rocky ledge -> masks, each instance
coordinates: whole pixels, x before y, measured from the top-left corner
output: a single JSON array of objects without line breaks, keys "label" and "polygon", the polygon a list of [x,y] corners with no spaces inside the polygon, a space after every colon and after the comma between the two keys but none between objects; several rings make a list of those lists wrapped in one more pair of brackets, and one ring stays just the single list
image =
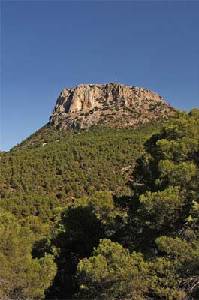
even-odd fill
[{"label": "rocky ledge", "polygon": [[75,129],[83,129],[99,125],[119,128],[136,127],[151,121],[167,118],[175,113],[175,109],[170,106],[160,95],[144,88],[113,83],[106,84],[86,84],[78,85],[77,87],[68,89],[68,88],[63,89],[58,98],[49,122],[52,125],[59,129],[66,129],[70,128]]}]

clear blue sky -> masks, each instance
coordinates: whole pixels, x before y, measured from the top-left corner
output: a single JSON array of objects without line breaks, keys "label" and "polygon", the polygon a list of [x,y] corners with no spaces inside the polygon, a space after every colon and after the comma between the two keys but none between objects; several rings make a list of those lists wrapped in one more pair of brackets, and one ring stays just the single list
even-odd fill
[{"label": "clear blue sky", "polygon": [[163,96],[175,107],[186,110],[199,105],[199,1],[163,1],[5,1],[1,2],[2,26],[2,61],[1,68],[2,72],[1,85],[2,89],[1,96],[1,149],[6,150],[22,140],[46,123],[52,110],[59,92],[62,88],[74,86],[80,83],[94,83],[117,82],[146,87],[158,92]]}]

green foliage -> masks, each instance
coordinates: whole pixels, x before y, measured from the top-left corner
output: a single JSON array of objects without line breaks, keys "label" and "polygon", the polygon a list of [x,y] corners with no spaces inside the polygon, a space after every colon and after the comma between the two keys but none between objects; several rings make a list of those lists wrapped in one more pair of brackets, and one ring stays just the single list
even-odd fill
[{"label": "green foliage", "polygon": [[163,124],[135,130],[123,129],[94,128],[87,131],[74,132],[68,131],[59,131],[46,126],[8,153],[1,153],[0,248],[0,299],[7,299],[91,299],[129,299],[141,300],[148,299],[183,300],[187,299],[194,300],[199,298],[199,180],[199,110],[194,109],[189,114],[181,113],[170,121]]},{"label": "green foliage", "polygon": [[167,184],[171,185],[180,186],[186,188],[187,184],[189,184],[190,185],[196,176],[197,174],[197,169],[196,165],[192,162],[188,161],[186,162],[182,162],[177,164],[171,161],[167,160],[161,160],[159,163],[160,176],[160,180],[156,182],[160,184],[161,185],[165,185]]},{"label": "green foliage", "polygon": [[199,120],[195,117],[197,112],[188,114],[180,114],[179,117],[164,126],[160,133],[153,136],[145,143],[147,153],[142,158],[138,160],[137,165],[134,171],[134,178],[136,182],[133,187],[137,202],[138,209],[135,213],[135,218],[137,213],[140,215],[141,222],[145,223],[150,228],[158,232],[166,233],[164,229],[170,230],[174,233],[186,223],[192,212],[193,203],[198,203],[199,184],[198,186],[199,178],[198,158],[199,150]]},{"label": "green foliage", "polygon": [[1,264],[0,273],[0,294],[3,299],[43,299],[45,289],[49,287],[56,273],[56,267],[53,261],[53,256],[47,255],[39,259],[37,258],[33,259],[31,254],[32,250],[33,234],[29,229],[18,224],[14,216],[7,212],[1,210],[0,213],[0,266]]},{"label": "green foliage", "polygon": [[129,172],[138,156],[144,151],[143,146],[144,141],[161,126],[156,124],[138,130],[128,129],[118,129],[98,128],[87,131],[74,132],[68,131],[59,131],[49,127],[45,127],[18,146],[12,149],[9,153],[5,153],[1,155],[1,182],[0,187],[2,199],[11,199],[16,198],[20,199],[29,195],[47,196],[52,199],[57,199],[60,203],[65,202],[71,202],[72,197],[80,197],[86,194],[91,194],[95,191],[113,191],[118,194],[125,193],[129,193],[130,190],[126,184],[129,178]]},{"label": "green foliage", "polygon": [[[125,220],[126,216],[126,212],[115,206],[111,192],[95,192],[91,197],[86,196],[78,199],[72,203],[65,209],[62,211],[60,219],[54,231],[52,242],[53,247],[56,249],[58,270],[54,285],[55,285],[57,291],[56,295],[60,298],[73,294],[77,288],[77,284],[74,278],[78,261],[83,258],[89,256],[92,252],[93,248],[98,245],[100,238],[110,236],[115,237],[121,226],[121,220]],[[54,296],[53,289],[49,291],[49,299]],[[65,265],[62,264],[64,260]]]},{"label": "green foliage", "polygon": [[137,252],[129,253],[128,249],[124,249],[119,243],[115,243],[103,238],[100,242],[97,248],[93,251],[93,255],[89,258],[85,258],[79,262],[77,269],[77,274],[80,285],[80,289],[78,295],[79,299],[145,299],[173,299],[183,300],[186,295],[183,289],[179,288],[179,278],[176,270],[176,266],[173,262],[166,258],[158,258],[148,262],[144,260],[142,255]]},{"label": "green foliage", "polygon": [[141,217],[142,222],[143,226],[145,224],[149,228],[162,232],[166,230],[175,229],[176,224],[181,216],[181,212],[183,207],[183,201],[180,194],[178,187],[173,187],[171,186],[163,191],[153,192],[149,191],[141,195],[139,200],[140,202],[140,208],[138,209],[138,213]]},{"label": "green foliage", "polygon": [[105,239],[100,241],[98,248],[93,252],[93,256],[89,258],[85,258],[78,263],[77,272],[80,283],[80,287],[79,298],[82,299],[86,298],[91,299],[145,299],[144,294],[146,293],[148,284],[147,275],[148,270],[147,265],[143,260],[142,255],[138,253],[134,253],[130,254],[128,250],[123,248],[119,243],[110,242],[112,241]]},{"label": "green foliage", "polygon": [[199,240],[186,241],[178,237],[173,238],[168,236],[163,236],[156,239],[156,243],[159,251],[161,251],[172,266],[174,273],[169,275],[169,279],[173,278],[178,284],[184,292],[184,298],[191,295],[191,299],[198,299],[199,293],[198,283],[199,273]]},{"label": "green foliage", "polygon": [[173,238],[166,236],[162,236],[158,238],[157,237],[156,242],[157,246],[160,251],[166,253],[168,257],[172,259],[181,271],[183,274],[183,276],[195,275],[199,275],[199,241],[197,240],[190,242],[183,240],[178,237]]},{"label": "green foliage", "polygon": [[176,269],[176,265],[171,260],[164,257],[158,257],[152,261],[150,264],[150,297],[153,299],[159,299],[178,300],[182,300],[186,299],[187,295],[183,288],[184,287],[180,287],[180,281],[178,273]]},{"label": "green foliage", "polygon": [[17,218],[33,216],[37,216],[38,217],[44,222],[50,221],[54,219],[55,215],[55,209],[59,206],[63,205],[59,203],[57,199],[50,198],[46,196],[41,196],[30,194],[31,195],[27,194],[19,198],[16,196],[14,196],[10,199],[1,199],[0,203],[0,207],[9,211],[14,214]]},{"label": "green foliage", "polygon": [[135,204],[131,206],[128,228],[126,234],[130,248],[138,249],[146,254],[151,259],[154,272],[154,276],[157,276],[152,294],[164,299],[184,299],[187,297],[192,297],[197,298],[199,293],[198,280],[198,255],[199,251],[198,244],[199,220],[198,216],[199,194],[199,126],[198,111],[195,110],[189,114],[179,114],[178,118],[167,124],[163,127],[159,134],[152,136],[145,144],[146,153],[138,161],[133,173],[135,182],[132,187],[134,191],[134,198]]}]

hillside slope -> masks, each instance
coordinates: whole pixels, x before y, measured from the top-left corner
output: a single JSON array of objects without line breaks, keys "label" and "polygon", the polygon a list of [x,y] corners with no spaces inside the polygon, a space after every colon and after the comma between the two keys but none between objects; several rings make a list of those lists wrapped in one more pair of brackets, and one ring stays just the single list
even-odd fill
[{"label": "hillside slope", "polygon": [[0,247],[0,299],[56,299],[113,299],[149,299],[194,300],[199,298],[199,229],[199,206],[198,202],[199,186],[199,110],[192,110],[189,114],[181,113],[170,121],[137,129],[93,128],[86,131],[60,131],[50,126],[44,127],[8,153],[1,153]]},{"label": "hillside slope", "polygon": [[22,195],[34,194],[39,195],[47,195],[62,200],[67,201],[72,197],[91,193],[98,190],[110,190],[117,194],[128,193],[128,188],[127,183],[129,179],[129,172],[131,172],[135,161],[140,154],[144,151],[143,144],[146,139],[160,128],[160,124],[157,123],[153,125],[136,129],[94,128],[88,131],[75,132],[71,131],[59,131],[50,126],[44,127],[25,141],[8,152],[1,155],[1,198],[19,197]]}]

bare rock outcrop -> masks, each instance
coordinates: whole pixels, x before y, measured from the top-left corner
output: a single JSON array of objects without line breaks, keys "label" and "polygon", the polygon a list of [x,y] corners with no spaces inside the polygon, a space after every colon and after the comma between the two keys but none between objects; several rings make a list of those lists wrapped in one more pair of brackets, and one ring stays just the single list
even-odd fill
[{"label": "bare rock outcrop", "polygon": [[176,111],[159,95],[147,89],[113,83],[107,84],[83,84],[71,89],[63,89],[58,98],[54,109],[50,119],[50,124],[60,129],[66,129],[68,128],[77,129],[90,128],[88,127],[99,125],[119,128],[136,127],[151,121],[167,118]]}]

